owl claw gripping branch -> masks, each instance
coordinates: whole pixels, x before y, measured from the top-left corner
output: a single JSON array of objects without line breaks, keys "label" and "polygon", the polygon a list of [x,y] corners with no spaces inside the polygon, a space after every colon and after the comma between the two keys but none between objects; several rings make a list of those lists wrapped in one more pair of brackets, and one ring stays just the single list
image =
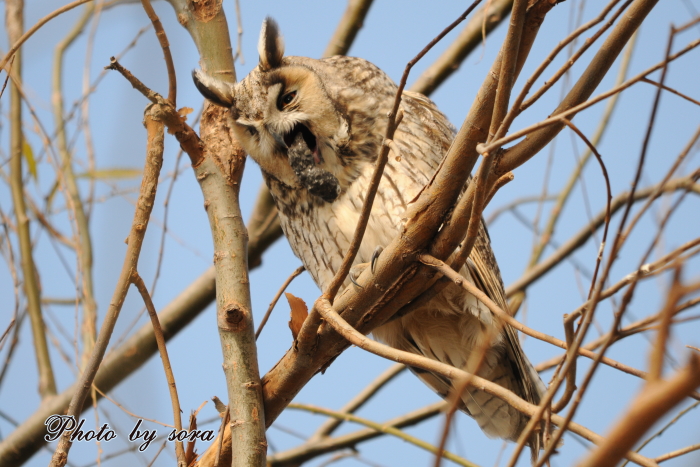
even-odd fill
[{"label": "owl claw gripping branch", "polygon": [[[194,71],[195,84],[206,98],[230,109],[231,130],[249,155],[258,163],[278,209],[281,225],[293,250],[321,289],[326,290],[342,263],[357,225],[387,126],[387,114],[392,108],[398,87],[379,68],[360,58],[338,56],[317,60],[304,57],[284,56],[284,45],[276,23],[268,18],[263,24],[259,44],[260,64],[238,84],[227,83],[204,71]],[[471,371],[506,388],[532,404],[538,404],[546,388],[521,348],[515,330],[503,323],[474,296],[457,287],[448,287],[422,306],[373,330],[374,337],[390,346]],[[432,101],[420,94],[403,91],[401,105],[404,116],[392,139],[401,158],[389,158],[381,179],[365,233],[355,261],[355,267],[374,267],[375,247],[388,244],[403,231],[408,205],[431,179],[454,138],[454,129]],[[460,409],[475,419],[486,435],[516,441],[530,419],[502,400],[475,387],[462,392]],[[477,286],[502,308],[507,309],[504,288],[486,230],[482,224],[468,263],[458,272]],[[442,376],[414,368],[414,374],[444,398],[453,388],[453,382]],[[543,445],[541,423],[528,439],[534,457]],[[344,285],[352,286],[350,277]]]}]

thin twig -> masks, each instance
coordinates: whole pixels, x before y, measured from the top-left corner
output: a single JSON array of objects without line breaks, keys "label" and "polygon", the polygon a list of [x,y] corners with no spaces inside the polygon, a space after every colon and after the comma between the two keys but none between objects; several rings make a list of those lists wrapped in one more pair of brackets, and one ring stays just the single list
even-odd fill
[{"label": "thin twig", "polygon": [[674,272],[671,286],[666,298],[666,302],[659,314],[659,323],[656,341],[653,346],[649,358],[649,371],[648,382],[658,382],[662,379],[663,364],[666,354],[667,342],[670,336],[670,327],[672,320],[673,312],[677,307],[678,302],[686,292],[685,288],[681,284],[681,266],[677,265]]},{"label": "thin twig", "polygon": [[83,307],[83,316],[81,330],[83,349],[78,363],[79,368],[83,368],[92,352],[97,332],[96,328],[97,318],[97,307],[94,290],[93,271],[93,250],[89,227],[89,221],[78,186],[73,168],[73,159],[67,143],[63,93],[63,64],[66,51],[82,31],[94,12],[94,4],[90,4],[85,7],[82,15],[67,36],[60,41],[55,48],[52,75],[52,99],[57,148],[61,159],[59,181],[63,187],[63,191],[67,205],[72,212],[75,224],[74,241],[77,260],[77,271],[80,284],[79,288]]},{"label": "thin twig", "polygon": [[[610,297],[629,284],[655,275],[668,269],[676,261],[681,262],[679,258],[681,254],[695,247],[700,245],[700,237],[685,244],[656,261],[652,263],[645,264],[634,272],[627,275],[615,284],[604,290],[600,295],[599,300]],[[659,319],[659,314],[641,320],[613,333],[604,334],[584,347],[585,350],[593,350],[601,346],[606,340],[627,335]],[[576,309],[573,313],[567,315],[566,319],[571,322],[582,314],[590,305],[589,300]],[[540,372],[558,364],[563,356],[558,356],[535,367]],[[697,304],[697,300],[691,300],[676,308],[675,314]],[[643,373],[635,369],[632,374],[642,377]]]},{"label": "thin twig", "polygon": [[639,81],[654,85],[681,97],[686,100],[696,105],[700,105],[700,101],[696,100],[674,89],[667,86],[646,78],[644,78]]},{"label": "thin twig", "polygon": [[[543,341],[563,349],[569,349],[566,343],[556,338],[530,328],[519,322],[495,303],[481,290],[450,267],[443,262],[427,254],[422,254],[417,257],[422,263],[439,271],[458,286],[460,286],[473,295],[496,315],[500,320],[527,335]],[[647,374],[604,356],[602,363],[630,374],[644,378]],[[584,348],[577,348],[577,354],[592,359],[597,358],[597,354]]]},{"label": "thin twig", "polygon": [[177,84],[175,70],[168,40],[161,22],[151,5],[150,0],[141,0],[142,5],[153,25],[160,45],[162,49],[167,70],[169,86],[168,99],[175,108],[176,106]]},{"label": "thin twig", "polygon": [[154,104],[158,103],[158,97],[160,96],[149,88],[137,78],[128,70],[119,64],[119,63],[115,57],[110,57],[110,65],[106,66],[104,70],[113,70],[117,71],[125,77],[134,88],[150,100]]},{"label": "thin twig", "polygon": [[[661,436],[668,428],[672,426],[686,414],[700,405],[700,401],[697,401],[688,407],[682,410],[671,420],[667,423],[659,430],[655,433],[647,438],[636,450],[636,452],[640,452],[646,445],[656,438]],[[621,467],[625,467],[628,462],[626,461],[621,464]],[[659,456],[655,459],[657,462],[661,462]]]},{"label": "thin twig", "polygon": [[695,451],[700,450],[700,443],[698,443],[684,448],[667,453],[658,457],[654,459],[657,463],[660,463]]},{"label": "thin twig", "polygon": [[244,65],[245,63],[242,51],[242,35],[243,37],[242,17],[240,7],[240,0],[235,0],[235,5],[237,25],[237,40],[236,51],[234,57],[234,63],[236,59],[239,60],[240,64]]},{"label": "thin twig", "polygon": [[8,325],[6,329],[0,337],[0,351],[1,351],[4,345],[4,341],[7,336],[15,324],[16,320],[13,316]]},{"label": "thin twig", "polygon": [[[370,339],[358,332],[334,311],[327,300],[320,298],[315,305],[325,320],[339,333],[353,344],[365,350],[385,358],[436,373],[451,380],[456,380],[462,378],[471,378],[472,385],[504,401],[522,413],[531,416],[536,412],[537,406],[529,403],[520,398],[510,391],[496,384],[478,376],[429,358],[419,355],[395,349]],[[568,424],[567,429],[597,444],[602,442],[603,438],[579,424],[572,422]],[[656,465],[652,460],[633,452],[627,452],[626,457],[640,465],[651,467]],[[563,418],[553,413],[551,422],[558,425],[565,423]]]},{"label": "thin twig", "polygon": [[128,415],[136,419],[140,419],[164,426],[168,428],[175,428],[175,426],[170,424],[164,423],[155,419],[151,419],[134,413],[130,411],[121,404],[109,396],[99,388],[93,384],[93,387],[98,394],[102,397],[106,399]]},{"label": "thin twig", "polygon": [[[549,256],[534,267],[525,272],[524,275],[506,288],[506,294],[509,298],[517,292],[526,288],[544,275],[579,248],[584,245],[591,236],[593,231],[603,225],[605,221],[606,211],[601,211],[587,224]],[[697,191],[700,195],[700,187],[696,187],[694,177],[691,175],[674,179],[663,185],[663,192],[686,190]],[[611,204],[611,216],[623,207],[629,198],[629,192],[623,192],[612,199]],[[660,185],[653,186],[637,191],[634,196],[634,200],[638,201],[652,196]]]},{"label": "thin twig", "polygon": [[[624,234],[625,238],[629,236],[632,230],[644,213],[648,210],[651,205],[661,194],[665,186],[675,172],[685,160],[687,156],[700,138],[700,127],[699,125],[695,132],[678,156],[662,180],[658,183],[654,192],[648,199],[630,222]],[[700,175],[700,168],[694,172],[696,173],[689,175],[696,181]]]},{"label": "thin twig", "polygon": [[458,36],[436,60],[430,65],[423,72],[409,88],[410,91],[417,92],[428,96],[456,71],[460,65],[473,50],[485,40],[485,36],[496,28],[504,19],[508,18],[508,13],[512,7],[514,0],[494,0],[488,2],[475,13]]},{"label": "thin twig", "polygon": [[[551,407],[552,412],[557,413],[564,409],[571,399],[576,389],[576,359],[573,359],[573,362],[566,374],[566,384],[565,391],[561,398],[554,404]],[[573,345],[574,337],[574,322],[564,319],[564,325],[567,349]]]},{"label": "thin twig", "polygon": [[45,24],[52,19],[80,5],[93,0],[77,0],[56,10],[40,19],[37,23],[24,33],[20,38],[15,40],[12,46],[4,57],[0,61],[0,69],[4,69],[5,66],[10,58],[14,56],[17,51],[28,38],[30,37]]},{"label": "thin twig", "polygon": [[601,12],[598,16],[587,23],[581,26],[562,41],[557,46],[528,80],[521,93],[516,100],[513,107],[517,113],[521,113],[535,102],[555,84],[574,64],[580,57],[615,21],[630,4],[632,0],[627,0],[597,32],[591,37],[585,40],[581,48],[572,56],[568,58],[563,66],[539,89],[530,97],[527,101],[523,102],[525,97],[533,85],[560,51],[583,33],[605,19],[606,16],[620,0],[612,0]]},{"label": "thin twig", "polygon": [[[661,92],[659,87],[656,94],[643,144],[640,153],[630,193],[609,254],[609,259],[591,298],[591,304],[584,314],[583,320],[578,329],[575,342],[576,349],[580,348],[587,331],[591,323],[605,283],[608,279],[612,266],[625,240],[624,234],[626,221],[634,201],[634,194],[640,179],[646,157],[650,137],[658,109]],[[570,422],[575,414],[584,394],[608,348],[612,343],[612,338],[604,343],[582,381],[580,386],[579,395],[572,403],[566,417],[566,422]],[[637,284],[635,280],[627,290],[623,297],[622,302],[614,317],[611,329],[615,330],[618,328],[627,306],[631,301]],[[673,31],[669,36],[662,68],[660,83],[663,84],[665,78],[674,35]],[[547,448],[542,460],[537,467],[541,466],[551,453],[563,434],[564,429],[560,429],[555,432],[552,438],[552,444]],[[654,3],[644,4],[642,0],[631,8],[630,14],[635,10],[653,6]],[[642,258],[640,266],[644,263],[658,239],[658,234]],[[664,219],[659,224],[658,231],[661,232],[674,208],[671,208]],[[568,351],[565,368],[570,365],[574,355]],[[683,194],[678,201],[683,199]]]},{"label": "thin twig", "polygon": [[256,341],[263,329],[279,299],[291,282],[295,278],[301,274],[306,268],[302,265],[292,272],[282,285],[274,297],[262,319],[255,334]]},{"label": "thin twig", "polygon": [[[358,393],[339,410],[339,412],[346,413],[353,413],[359,409],[377,393],[382,388],[400,374],[407,369],[405,365],[395,364],[385,370],[363,389]],[[329,436],[341,425],[343,419],[335,418],[331,418],[322,424],[308,439],[307,444],[311,444]]]},{"label": "thin twig", "polygon": [[[45,421],[50,415],[57,413],[65,413],[76,390],[79,382],[75,382],[47,403],[41,406],[11,433],[0,442],[0,465],[18,465],[25,462],[44,445]],[[151,358],[157,349],[151,323],[143,325],[125,342],[112,350],[102,363],[93,383],[104,391],[109,391],[132,374]],[[167,339],[174,337],[207,308],[214,298],[214,271],[212,267],[187,287],[161,311],[159,318]],[[88,409],[86,404],[82,410]]]},{"label": "thin twig", "polygon": [[[384,434],[371,428],[367,428],[330,438],[325,438],[311,445],[304,444],[300,446],[268,456],[267,460],[269,467],[284,466],[297,462],[304,462],[319,456],[345,448],[353,448],[361,442],[371,440],[379,437]],[[401,428],[412,426],[440,414],[446,405],[444,401],[440,401],[387,421],[381,425]]]},{"label": "thin twig", "polygon": [[[178,432],[182,431],[182,427],[181,410],[175,380],[169,358],[162,329],[154,306],[147,288],[141,277],[136,270],[132,270],[131,277],[131,281],[136,287],[140,293],[150,317],[163,366],[170,394],[174,422],[175,428]],[[185,454],[182,441],[176,439],[175,446],[176,456],[180,465],[188,465],[185,459]]]},{"label": "thin twig", "polygon": [[[79,379],[78,390],[75,391],[68,409],[68,414],[76,418],[81,413],[84,403],[103,358],[130,284],[131,274],[135,270],[149,218],[153,206],[158,178],[162,162],[164,125],[154,122],[151,112],[155,109],[151,108],[146,117],[148,135],[146,161],[141,189],[130,231],[126,252],[120,276],[89,361]],[[50,467],[62,467],[65,463],[71,446],[70,433],[66,431],[61,438],[52,458]]]},{"label": "thin twig", "polygon": [[574,131],[585,143],[598,160],[606,187],[606,202],[604,228],[601,244],[599,248],[599,252],[596,259],[596,264],[591,281],[591,285],[588,294],[589,300],[593,292],[593,288],[596,281],[607,239],[611,215],[611,207],[612,193],[609,176],[604,162],[602,157],[597,150],[595,146],[572,122],[565,118],[561,120]]},{"label": "thin twig", "polygon": [[644,433],[649,428],[662,416],[683,399],[687,394],[700,385],[700,357],[691,354],[689,362],[670,379],[663,381],[655,381],[647,383],[641,393],[632,401],[628,410],[605,437],[604,443],[594,450],[580,463],[577,467],[605,467],[617,465],[618,461],[624,456],[627,449],[631,448]]},{"label": "thin twig", "polygon": [[[594,153],[588,148],[570,175],[565,185],[556,197],[556,201],[550,211],[550,215],[544,228],[540,234],[540,242],[534,246],[527,268],[532,269],[540,260],[545,248],[550,242],[553,236],[558,222],[566,204],[590,157]],[[596,146],[600,143],[619,98],[620,94],[614,94],[606,104],[605,109],[591,140],[592,144]],[[625,80],[638,34],[634,34],[630,40],[622,59],[614,85],[619,85]],[[511,297],[509,304],[511,313],[516,313],[525,297],[525,291],[521,290]]]},{"label": "thin twig", "polygon": [[[344,412],[339,412],[319,407],[306,404],[290,403],[287,408],[307,411],[312,413],[321,414],[345,420],[363,425],[371,428],[377,431],[395,436],[402,440],[435,454],[438,454],[438,449],[433,445],[408,434],[394,427],[379,423]],[[442,451],[440,455],[460,465],[467,467],[478,467],[477,465],[448,451]]]},{"label": "thin twig", "polygon": [[[55,395],[57,390],[46,337],[45,324],[42,315],[40,296],[39,273],[35,262],[29,222],[23,190],[23,157],[22,153],[24,141],[22,126],[22,105],[19,85],[22,78],[22,58],[21,51],[17,51],[11,75],[13,81],[10,91],[9,119],[10,123],[9,137],[10,151],[10,188],[17,226],[17,234],[19,242],[23,287],[27,302],[27,309],[30,320],[35,354],[39,376],[39,393],[43,399]],[[9,43],[20,43],[24,19],[24,2],[17,0],[5,2],[5,17]],[[9,52],[4,61],[9,57]]]},{"label": "thin twig", "polygon": [[[499,147],[528,135],[537,130],[560,122],[560,118],[564,117],[568,118],[625,89],[640,81],[649,74],[663,67],[666,62],[660,62],[620,85],[572,107],[553,115],[553,116],[515,132],[486,145],[482,145],[478,148],[480,153],[492,151],[494,148]],[[668,62],[674,61],[700,45],[700,40],[695,40],[676,53],[668,57]],[[510,161],[504,161],[505,168],[509,171],[513,169],[514,162]],[[514,154],[511,158],[515,159],[517,158]]]}]

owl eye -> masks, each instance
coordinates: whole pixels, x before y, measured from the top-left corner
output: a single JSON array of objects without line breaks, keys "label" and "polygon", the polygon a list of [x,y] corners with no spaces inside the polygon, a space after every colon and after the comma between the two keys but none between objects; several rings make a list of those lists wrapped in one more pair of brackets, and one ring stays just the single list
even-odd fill
[{"label": "owl eye", "polygon": [[287,93],[282,96],[279,102],[279,106],[280,110],[281,110],[288,106],[293,101],[297,94],[297,91],[292,91]]}]

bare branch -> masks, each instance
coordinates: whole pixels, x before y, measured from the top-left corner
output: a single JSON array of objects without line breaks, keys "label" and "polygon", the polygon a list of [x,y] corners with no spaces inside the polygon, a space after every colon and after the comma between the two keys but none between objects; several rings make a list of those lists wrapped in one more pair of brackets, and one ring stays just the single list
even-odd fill
[{"label": "bare branch", "polygon": [[[162,330],[156,311],[147,288],[137,271],[132,271],[131,281],[137,288],[142,297],[148,311],[159,352],[162,362],[170,394],[175,428],[178,432],[182,431],[181,409],[175,381]],[[189,465],[185,460],[185,454],[182,441],[178,440],[175,443],[176,456],[179,464]],[[155,124],[152,120],[149,124]]]},{"label": "bare branch", "polygon": [[356,35],[363,25],[365,19],[373,0],[348,0],[348,5],[338,25],[323,54],[323,57],[330,57],[336,55],[346,55],[355,39]]},{"label": "bare branch", "polygon": [[[463,378],[470,378],[471,385],[499,398],[526,415],[533,416],[538,408],[520,398],[510,391],[496,384],[478,376],[426,357],[392,348],[372,340],[363,335],[354,329],[334,311],[327,300],[320,298],[315,305],[326,321],[339,333],[353,344],[379,356],[408,365],[417,367],[440,375],[452,380],[457,380]],[[582,426],[569,421],[567,429],[597,444],[603,443],[603,438]],[[640,465],[651,467],[657,465],[652,460],[633,452],[626,452],[625,457]],[[564,419],[552,413],[552,423],[559,425],[564,423]]]},{"label": "bare branch", "polygon": [[176,107],[177,85],[174,64],[170,50],[170,46],[165,32],[161,22],[151,5],[150,0],[141,0],[142,5],[153,25],[159,42],[162,49],[167,70],[169,86],[168,99],[174,107]]},{"label": "bare branch", "polygon": [[[33,254],[29,222],[23,190],[22,148],[24,139],[22,129],[22,102],[18,84],[22,76],[22,55],[18,48],[27,34],[22,35],[24,20],[24,0],[11,0],[6,2],[5,17],[9,42],[18,44],[12,70],[13,81],[10,91],[10,107],[9,111],[10,129],[10,185],[17,225],[17,233],[20,245],[20,254],[24,291],[26,296],[28,313],[30,318],[34,348],[39,376],[39,393],[43,399],[55,395],[57,390],[46,337],[45,325],[41,309],[39,277]],[[10,54],[3,59],[3,66]]]},{"label": "bare branch", "polygon": [[4,69],[8,62],[15,54],[26,40],[30,37],[39,29],[48,22],[58,16],[74,8],[93,0],[77,0],[55,10],[51,13],[42,18],[33,26],[20,37],[12,42],[13,44],[7,53],[0,61],[0,69]]},{"label": "bare branch", "polygon": [[[146,160],[139,197],[135,211],[128,240],[127,248],[120,276],[89,361],[79,379],[77,388],[71,400],[67,413],[77,419],[81,412],[87,396],[103,358],[129,287],[132,271],[137,269],[139,255],[154,202],[158,178],[162,164],[164,130],[161,124],[146,125],[149,129],[147,143]],[[71,445],[70,432],[64,432],[55,451],[51,461],[51,467],[62,467],[66,462]],[[157,105],[147,109],[145,120],[151,119],[156,120],[154,116]]]},{"label": "bare branch", "polygon": [[72,211],[75,222],[75,245],[81,282],[80,293],[83,305],[82,336],[83,347],[81,357],[80,368],[84,367],[92,351],[97,333],[96,327],[97,319],[97,305],[95,300],[93,270],[93,248],[90,236],[88,215],[84,206],[74,172],[72,156],[69,150],[66,135],[66,125],[63,95],[63,64],[65,52],[82,31],[94,12],[94,3],[86,6],[81,17],[66,37],[58,43],[55,49],[52,76],[52,102],[58,152],[61,158],[61,169],[59,180],[64,187],[64,194],[66,198],[66,203]]},{"label": "bare branch", "polygon": [[409,89],[414,92],[418,92],[428,96],[456,71],[465,58],[485,39],[484,33],[488,34],[493,30],[506,18],[513,4],[513,0],[494,0],[488,2],[474,14],[454,41],[417,79]]},{"label": "bare branch", "polygon": [[[358,443],[376,438],[384,434],[369,427],[358,431],[331,438],[325,438],[313,444],[306,443],[300,446],[269,456],[267,460],[270,467],[280,467],[299,462],[303,462],[327,453],[336,451],[343,448],[354,448]],[[440,414],[446,406],[446,402],[440,401],[426,407],[396,418],[386,421],[381,425],[390,427],[401,428],[414,425]]]},{"label": "bare branch", "polygon": [[440,452],[436,447],[404,432],[395,427],[384,424],[377,423],[345,412],[338,412],[306,404],[290,403],[288,407],[291,409],[303,410],[357,423],[367,426],[379,432],[392,435],[421,448],[435,454],[439,454],[443,457],[465,467],[478,467],[477,465],[448,451],[444,451]]},{"label": "bare branch", "polygon": [[267,449],[264,413],[250,294],[247,261],[247,231],[242,220],[239,203],[239,193],[245,158],[245,153],[235,140],[230,139],[226,110],[209,103],[202,114],[201,133],[205,153],[201,163],[193,168],[203,193],[214,245],[214,262],[216,270],[217,324],[222,347],[224,371],[227,383],[233,458],[233,466],[264,466]]}]

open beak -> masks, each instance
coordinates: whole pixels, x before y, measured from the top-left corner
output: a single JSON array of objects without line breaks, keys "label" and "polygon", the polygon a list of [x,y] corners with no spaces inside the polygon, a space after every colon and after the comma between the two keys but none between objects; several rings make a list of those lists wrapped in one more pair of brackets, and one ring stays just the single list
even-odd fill
[{"label": "open beak", "polygon": [[[286,148],[290,147],[295,140],[298,134],[301,134],[309,150],[312,154],[314,163],[318,165],[322,163],[323,159],[320,153],[315,135],[302,123],[297,123],[290,131],[282,136],[282,146]],[[280,136],[275,136],[276,140]]]},{"label": "open beak", "polygon": [[295,173],[300,184],[311,194],[320,198],[325,202],[332,203],[337,199],[341,191],[338,179],[331,173],[318,166],[321,160],[315,138],[305,126],[298,125],[289,133],[290,139],[285,139],[285,143],[288,147],[287,154],[290,166]]}]

